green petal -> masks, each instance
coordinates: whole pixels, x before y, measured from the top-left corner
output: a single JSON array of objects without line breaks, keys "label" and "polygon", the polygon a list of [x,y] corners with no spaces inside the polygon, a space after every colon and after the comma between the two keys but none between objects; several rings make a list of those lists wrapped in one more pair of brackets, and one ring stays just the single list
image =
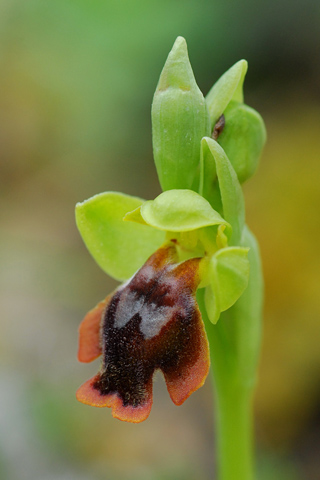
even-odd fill
[{"label": "green petal", "polygon": [[141,215],[141,206],[140,206],[135,209],[135,210],[127,212],[124,216],[123,219],[125,221],[135,222],[139,224],[146,225],[148,224],[146,223]]},{"label": "green petal", "polygon": [[81,235],[89,251],[100,267],[108,274],[114,278],[121,281],[130,278],[147,259],[164,241],[165,237],[163,233],[148,226],[135,223],[124,222],[123,217],[129,211],[137,208],[143,203],[142,199],[114,192],[106,192],[97,195],[83,202],[76,205],[76,222]]},{"label": "green petal", "polygon": [[249,276],[249,270],[248,249],[241,247],[230,247],[218,251],[214,256],[212,260],[212,266],[215,271],[217,282],[215,282],[215,291],[219,298],[220,310],[223,311],[231,307],[238,299],[247,287]]},{"label": "green petal", "polygon": [[231,231],[230,226],[211,206],[208,201],[198,194],[190,190],[169,190],[161,194],[154,200],[143,203],[140,212],[143,219],[148,225],[160,230],[176,232],[185,232],[213,225],[226,225],[226,233],[230,235]]},{"label": "green petal", "polygon": [[[245,211],[243,193],[237,176],[229,160],[221,146],[213,139],[206,137],[202,139],[201,145],[202,153],[201,158],[200,181],[200,193],[211,202],[214,202],[219,188],[222,204],[223,216],[227,222],[229,222],[232,227],[231,245],[239,245],[244,225],[245,217]],[[216,172],[219,183],[218,187],[212,176]]]},{"label": "green petal", "polygon": [[231,307],[240,297],[248,285],[250,267],[248,257],[248,249],[241,247],[229,247],[220,250],[213,255],[210,262],[209,269],[209,273],[211,281],[211,288],[206,288],[205,300],[209,318],[214,324],[218,320],[220,313]]},{"label": "green petal", "polygon": [[231,100],[235,100],[241,102],[243,101],[243,93],[242,91],[244,79],[246,74],[248,66],[246,60],[240,60],[221,76],[217,82],[213,86],[206,97],[206,101],[208,106],[212,128],[223,113]]},{"label": "green petal", "polygon": [[208,109],[203,95],[198,87],[189,61],[186,42],[184,38],[178,37],[169,55],[162,71],[152,104],[152,135],[154,158],[160,183],[163,190],[167,190],[179,188],[184,189],[198,188],[199,176],[198,168],[200,160],[200,142],[202,137],[210,134],[210,121]]},{"label": "green petal", "polygon": [[266,140],[266,130],[261,116],[253,109],[243,104],[231,101],[224,113],[225,117],[225,126],[223,131],[219,137],[218,142],[225,151],[230,161],[234,168],[241,183],[252,176],[255,172],[258,165],[261,153]]}]

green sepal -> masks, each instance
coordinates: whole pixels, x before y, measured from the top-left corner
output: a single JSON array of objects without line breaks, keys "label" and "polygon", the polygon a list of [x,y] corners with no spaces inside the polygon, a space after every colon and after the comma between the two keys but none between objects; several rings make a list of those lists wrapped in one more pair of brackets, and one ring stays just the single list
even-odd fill
[{"label": "green sepal", "polygon": [[140,223],[144,222],[148,225],[160,230],[175,232],[186,232],[213,225],[224,225],[227,237],[231,235],[231,227],[211,206],[207,200],[192,190],[169,190],[161,194],[153,200],[144,202],[139,209],[129,213],[125,216],[125,220],[129,220]]},{"label": "green sepal", "polygon": [[216,323],[219,318],[220,313],[230,308],[240,297],[248,285],[250,267],[248,257],[248,248],[238,247],[227,247],[216,252],[212,257],[208,266],[209,272],[208,271],[211,284],[206,287],[205,298],[206,307],[209,318],[212,323]]},{"label": "green sepal", "polygon": [[200,158],[200,141],[203,136],[210,135],[210,121],[209,114],[205,100],[196,83],[192,69],[189,61],[186,42],[184,38],[178,36],[162,71],[152,104],[152,135],[154,159],[160,183],[163,190],[178,189],[198,189],[198,169]]},{"label": "green sepal", "polygon": [[239,102],[243,102],[243,83],[247,71],[248,65],[246,60],[240,60],[221,76],[217,82],[213,86],[206,97],[206,103],[207,103],[211,121],[211,129],[213,129],[218,119],[224,112],[231,100],[234,100]]},{"label": "green sepal", "polygon": [[266,129],[262,117],[253,109],[244,104],[235,101],[231,101],[226,109],[224,113],[225,119],[225,126],[217,141],[225,151],[238,176],[240,182],[242,183],[253,175],[257,168],[262,150],[266,140]]},{"label": "green sepal", "polygon": [[218,209],[221,203],[223,217],[232,227],[232,235],[229,243],[232,245],[239,245],[245,221],[245,210],[243,194],[237,175],[223,149],[215,140],[206,137],[201,140],[200,189],[200,194],[215,206],[215,201],[219,202]]},{"label": "green sepal", "polygon": [[97,195],[83,202],[76,205],[76,224],[87,248],[99,266],[108,274],[117,280],[123,281],[131,277],[143,264],[152,253],[161,246],[165,239],[164,233],[160,231],[141,224],[124,222],[123,217],[129,211],[135,209],[143,203],[142,199],[115,192],[106,192]]}]

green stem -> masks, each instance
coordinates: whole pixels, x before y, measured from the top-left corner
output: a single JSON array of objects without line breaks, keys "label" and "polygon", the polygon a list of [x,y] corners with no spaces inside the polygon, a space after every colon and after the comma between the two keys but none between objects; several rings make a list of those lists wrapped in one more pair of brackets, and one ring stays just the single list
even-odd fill
[{"label": "green stem", "polygon": [[215,387],[216,394],[215,411],[216,427],[217,449],[217,463],[220,480],[253,480],[253,469],[252,409],[252,395],[246,388],[234,387],[220,389]]},{"label": "green stem", "polygon": [[252,402],[253,384],[248,382],[239,375],[235,356],[231,354],[229,341],[224,328],[223,320],[220,319],[217,325],[212,325],[207,317],[203,302],[204,291],[199,290],[198,299],[205,324],[210,345],[211,367],[215,398],[214,406],[217,467],[219,475],[219,480],[253,480],[254,476],[253,469],[253,433]]},{"label": "green stem", "polygon": [[253,434],[252,399],[256,381],[257,364],[260,350],[263,279],[258,245],[253,235],[246,227],[243,234],[243,246],[249,246],[250,274],[248,287],[235,305],[222,314],[217,324],[213,325],[208,318],[204,300],[205,289],[199,289],[197,295],[199,305],[205,325],[210,346],[211,367],[213,378],[215,397],[215,431],[217,442],[217,463],[219,474],[219,480],[254,480],[253,451]]}]

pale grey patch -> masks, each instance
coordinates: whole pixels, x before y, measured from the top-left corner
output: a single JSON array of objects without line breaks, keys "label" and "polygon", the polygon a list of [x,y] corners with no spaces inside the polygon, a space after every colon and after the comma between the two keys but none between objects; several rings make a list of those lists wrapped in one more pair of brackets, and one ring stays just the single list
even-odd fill
[{"label": "pale grey patch", "polygon": [[125,326],[132,318],[135,315],[141,311],[144,301],[143,297],[140,297],[138,300],[135,292],[129,292],[123,292],[115,314],[115,319],[114,326],[119,329]]},{"label": "pale grey patch", "polygon": [[174,308],[166,306],[158,306],[157,304],[145,302],[145,298],[142,296],[138,299],[135,292],[129,292],[123,292],[115,314],[115,319],[114,326],[117,328],[122,328],[137,314],[139,314],[141,318],[140,329],[145,338],[149,339],[159,334],[162,327],[167,323],[169,315],[173,313]]},{"label": "pale grey patch", "polygon": [[142,333],[146,339],[150,339],[159,334],[162,328],[168,321],[168,316],[174,311],[173,307],[160,306],[160,307],[153,303],[144,304],[140,312],[141,318],[140,329]]}]

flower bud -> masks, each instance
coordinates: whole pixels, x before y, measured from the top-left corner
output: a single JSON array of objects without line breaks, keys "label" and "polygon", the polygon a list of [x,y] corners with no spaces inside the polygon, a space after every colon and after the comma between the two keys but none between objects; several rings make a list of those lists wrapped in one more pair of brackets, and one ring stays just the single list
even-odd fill
[{"label": "flower bud", "polygon": [[225,151],[233,167],[237,174],[240,183],[242,183],[253,175],[257,168],[262,150],[266,140],[266,131],[264,123],[261,116],[255,110],[244,104],[232,100],[224,112],[225,120],[225,126],[217,141]]},{"label": "flower bud", "polygon": [[197,190],[199,174],[198,170],[200,159],[200,141],[203,136],[210,135],[210,118],[205,100],[196,83],[189,60],[185,38],[178,37],[168,57],[160,77],[153,101],[152,110],[152,125],[154,158],[160,183],[163,190],[178,189],[193,189]]},{"label": "flower bud", "polygon": [[213,130],[216,123],[224,112],[228,105],[233,100],[243,103],[243,84],[248,66],[246,60],[240,60],[224,73],[213,86],[207,95],[206,100],[211,120],[211,130]]}]

